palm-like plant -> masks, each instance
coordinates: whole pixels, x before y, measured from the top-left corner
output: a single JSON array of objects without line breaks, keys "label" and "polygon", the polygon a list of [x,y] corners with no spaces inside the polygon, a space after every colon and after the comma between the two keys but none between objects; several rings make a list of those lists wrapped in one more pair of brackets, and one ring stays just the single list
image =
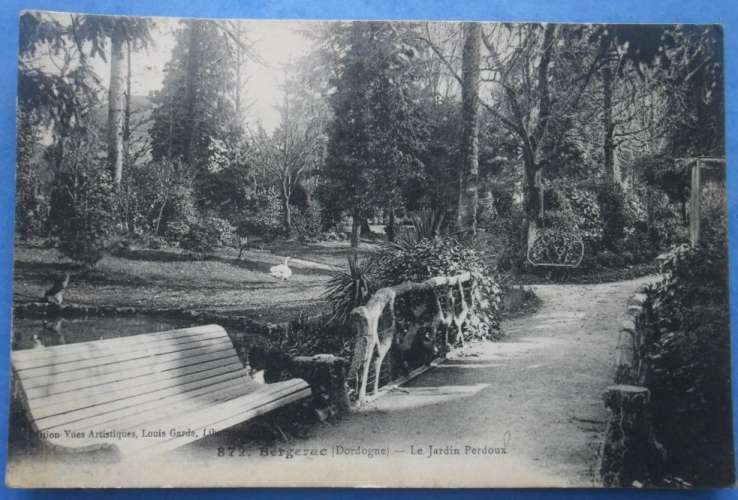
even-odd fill
[{"label": "palm-like plant", "polygon": [[426,238],[433,238],[439,236],[444,219],[444,212],[437,209],[424,209],[415,213],[411,219],[415,232],[416,242]]},{"label": "palm-like plant", "polygon": [[332,306],[332,313],[328,322],[348,323],[351,312],[355,307],[366,304],[370,297],[377,290],[377,267],[373,258],[361,258],[355,253],[348,255],[348,269],[335,271],[326,286],[324,296]]}]

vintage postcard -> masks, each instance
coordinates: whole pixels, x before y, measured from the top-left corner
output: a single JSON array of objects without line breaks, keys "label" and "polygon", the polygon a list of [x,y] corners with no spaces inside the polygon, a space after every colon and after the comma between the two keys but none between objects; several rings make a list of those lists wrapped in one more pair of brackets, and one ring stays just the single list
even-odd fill
[{"label": "vintage postcard", "polygon": [[714,25],[632,25],[513,23],[196,20],[27,11],[20,14],[11,407],[6,484],[15,487],[214,487],[241,486],[470,487],[593,487],[680,488],[732,486],[734,477],[727,255],[722,28]]}]

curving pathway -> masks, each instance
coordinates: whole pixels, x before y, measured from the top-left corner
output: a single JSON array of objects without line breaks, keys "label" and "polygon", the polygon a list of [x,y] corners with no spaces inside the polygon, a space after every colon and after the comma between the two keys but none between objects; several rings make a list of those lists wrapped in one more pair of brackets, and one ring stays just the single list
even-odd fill
[{"label": "curving pathway", "polygon": [[[653,277],[636,280],[596,285],[542,285],[534,287],[544,304],[536,314],[503,323],[507,338],[497,343],[475,344],[408,383],[371,402],[344,421],[316,426],[311,436],[269,449],[276,456],[264,456],[259,448],[247,449],[247,456],[231,464],[248,467],[250,479],[259,484],[441,486],[596,486],[595,467],[607,415],[600,395],[613,378],[612,360],[620,324],[626,317],[626,303],[629,296]],[[329,457],[286,458],[279,454],[279,447],[314,450],[329,449]],[[210,454],[217,441],[184,450],[182,457],[202,463],[202,453]],[[372,448],[386,448],[388,455],[369,457]]]}]

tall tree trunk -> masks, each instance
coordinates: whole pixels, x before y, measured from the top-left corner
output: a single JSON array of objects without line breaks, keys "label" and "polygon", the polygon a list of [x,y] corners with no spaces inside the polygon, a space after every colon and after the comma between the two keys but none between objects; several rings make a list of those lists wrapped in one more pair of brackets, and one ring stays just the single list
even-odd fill
[{"label": "tall tree trunk", "polygon": [[393,242],[395,239],[395,215],[393,206],[390,204],[388,211],[388,223],[385,229],[388,241]]},{"label": "tall tree trunk", "polygon": [[358,248],[359,244],[361,224],[361,215],[359,210],[355,209],[352,214],[352,228],[351,232],[350,245],[352,249]]},{"label": "tall tree trunk", "polygon": [[477,223],[477,216],[479,169],[479,122],[480,108],[479,103],[481,26],[477,23],[465,23],[464,28],[464,43],[462,60],[462,147],[463,161],[459,189],[459,203],[457,215],[457,229],[461,231],[468,230],[476,235]]},{"label": "tall tree trunk", "polygon": [[131,128],[131,83],[132,79],[131,46],[130,40],[126,40],[126,60],[127,62],[125,88],[125,103],[123,123],[123,151],[125,168],[128,168],[128,164],[130,156]]},{"label": "tall tree trunk", "polygon": [[[529,251],[537,235],[539,225],[544,215],[544,193],[542,181],[542,167],[538,154],[545,136],[551,114],[551,100],[549,95],[548,78],[548,71],[553,53],[557,27],[553,24],[547,24],[544,33],[541,57],[537,70],[538,102],[538,118],[531,134],[523,137],[524,177],[524,201],[525,205],[527,237],[526,244]],[[511,103],[520,129],[524,130],[523,122],[517,101],[511,96]]]},{"label": "tall tree trunk", "polygon": [[124,59],[123,46],[125,39],[125,34],[121,26],[116,23],[111,35],[111,56],[108,113],[108,160],[115,185],[119,186],[122,180],[123,160],[123,145],[124,125],[123,121],[124,73],[123,63]]},{"label": "tall tree trunk", "polygon": [[612,70],[607,60],[602,69],[603,95],[603,131],[604,135],[603,146],[604,165],[607,182],[611,185],[616,182],[616,178],[614,162],[614,137],[613,139],[614,129],[612,119],[612,91],[613,79]]},{"label": "tall tree trunk", "polygon": [[158,236],[159,234],[160,226],[165,206],[166,206],[167,200],[165,200],[167,199],[163,200],[158,212],[155,225],[154,234]]},{"label": "tall tree trunk", "polygon": [[686,200],[681,202],[681,211],[680,209],[682,222],[684,226],[689,226],[689,218],[688,211],[687,206],[688,208],[688,203]]},{"label": "tall tree trunk", "polygon": [[370,226],[366,217],[362,216],[360,219],[360,231],[361,235],[368,236],[372,235],[371,234],[371,230]]},{"label": "tall tree trunk", "polygon": [[[126,60],[127,64],[126,75],[125,106],[124,112],[123,135],[123,165],[126,170],[130,168],[131,157],[130,156],[131,130],[131,79],[132,81],[131,43],[129,39],[126,39]],[[133,211],[131,207],[131,198],[130,193],[126,193],[124,216],[124,221],[129,234],[134,234],[134,222]]]},{"label": "tall tree trunk", "polygon": [[525,191],[527,246],[528,251],[537,237],[539,225],[543,218],[544,214],[544,204],[543,202],[544,192],[542,184],[542,171],[539,165],[532,161],[525,161]]},{"label": "tall tree trunk", "polygon": [[283,180],[282,185],[281,195],[283,212],[283,228],[285,233],[285,237],[289,238],[292,232],[291,219],[291,209],[289,201],[290,199],[290,193],[288,187],[288,181]]},{"label": "tall tree trunk", "polygon": [[189,168],[195,159],[194,157],[196,149],[193,132],[196,128],[197,106],[197,89],[199,73],[199,67],[201,62],[200,47],[200,21],[191,21],[189,24],[189,33],[185,88],[185,104],[186,113],[184,130],[185,132],[185,141],[184,162]]}]

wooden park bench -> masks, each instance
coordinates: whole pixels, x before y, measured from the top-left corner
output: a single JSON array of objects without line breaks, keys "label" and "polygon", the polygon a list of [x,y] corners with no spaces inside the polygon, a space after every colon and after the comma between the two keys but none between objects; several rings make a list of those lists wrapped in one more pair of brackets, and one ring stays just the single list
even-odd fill
[{"label": "wooden park bench", "polygon": [[31,424],[32,432],[53,448],[83,451],[111,449],[123,460],[163,453],[311,395],[309,383],[297,378],[271,384],[258,383],[250,377],[226,331],[217,324],[163,332],[12,352],[12,366],[18,396]]}]

